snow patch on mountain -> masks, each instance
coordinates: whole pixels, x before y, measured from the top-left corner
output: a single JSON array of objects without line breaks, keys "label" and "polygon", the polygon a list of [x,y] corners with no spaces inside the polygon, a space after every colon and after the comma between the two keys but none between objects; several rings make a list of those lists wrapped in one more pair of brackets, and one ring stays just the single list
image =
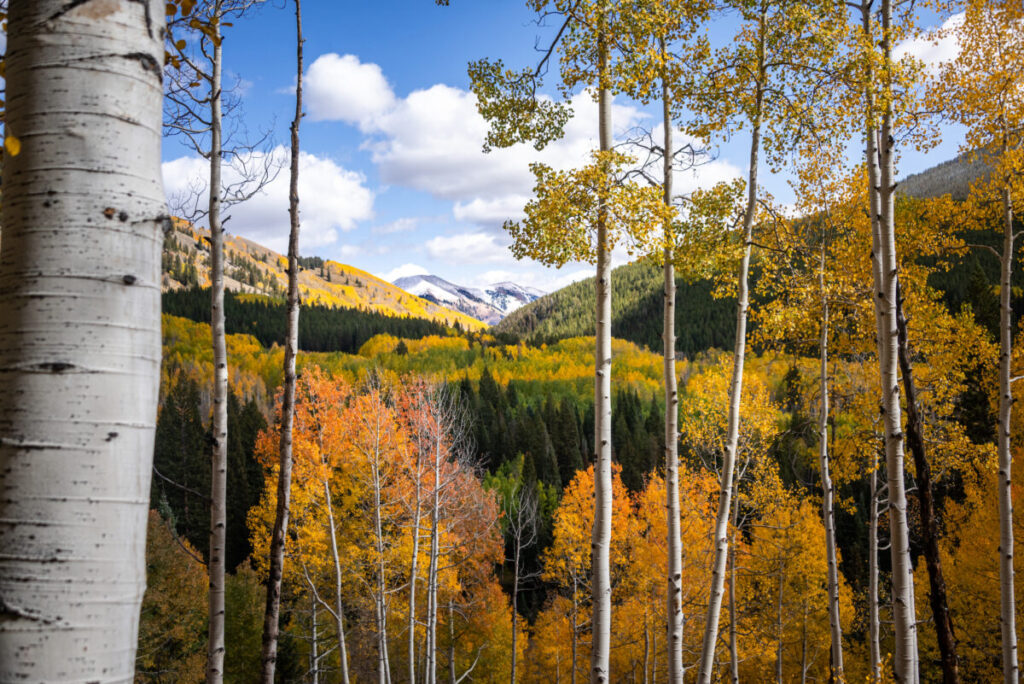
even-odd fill
[{"label": "snow patch on mountain", "polygon": [[545,294],[536,288],[522,286],[508,281],[496,283],[479,288],[458,285],[437,276],[428,274],[403,275],[393,281],[393,284],[415,295],[441,305],[455,309],[491,325],[496,324],[509,313]]}]

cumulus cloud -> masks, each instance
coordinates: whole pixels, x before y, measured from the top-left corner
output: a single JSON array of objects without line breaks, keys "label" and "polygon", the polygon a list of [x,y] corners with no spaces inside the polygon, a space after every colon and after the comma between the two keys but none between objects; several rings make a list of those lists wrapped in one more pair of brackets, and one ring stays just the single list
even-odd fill
[{"label": "cumulus cloud", "polygon": [[894,48],[894,56],[898,59],[909,55],[923,62],[929,70],[936,71],[941,63],[955,59],[960,53],[959,43],[953,31],[964,23],[964,12],[952,15],[944,21],[937,33],[919,36],[903,41]]},{"label": "cumulus cloud", "polygon": [[419,223],[420,219],[415,217],[404,217],[387,223],[374,226],[371,230],[374,234],[384,235],[411,231],[416,229]]},{"label": "cumulus cloud", "polygon": [[463,233],[447,236],[438,236],[427,241],[426,246],[427,252],[431,257],[440,261],[457,264],[474,264],[507,261],[511,257],[505,245],[500,243],[497,237],[493,234],[481,232],[473,233]]},{"label": "cumulus cloud", "polygon": [[313,121],[341,121],[357,125],[364,130],[369,130],[380,115],[393,109],[395,105],[395,96],[380,67],[372,63],[362,64],[358,57],[349,54],[341,56],[335,53],[329,53],[320,56],[311,64],[304,78],[309,115]]},{"label": "cumulus cloud", "polygon": [[[531,162],[538,161],[562,170],[586,164],[597,145],[598,107],[590,92],[577,93],[570,102],[574,115],[565,126],[565,135],[539,152],[526,143],[484,154],[481,147],[490,126],[476,110],[476,98],[471,92],[441,84],[413,91],[404,97],[396,97],[379,66],[350,55],[341,56],[332,53],[320,56],[309,69],[310,113],[314,119],[341,121],[358,126],[366,136],[363,146],[377,167],[382,182],[426,192],[432,197],[453,202],[452,217],[457,221],[473,225],[478,230],[495,232],[505,220],[522,218],[522,208],[532,194],[534,179],[528,168]],[[694,172],[680,173],[676,180],[681,191],[735,176],[739,171],[722,162],[713,162]],[[614,104],[612,114],[616,136],[622,139],[627,131],[644,122],[649,116],[633,105]]]},{"label": "cumulus cloud", "polygon": [[[357,222],[372,218],[374,194],[365,184],[367,179],[361,174],[344,169],[331,160],[301,151],[299,184],[302,243],[305,249],[332,244],[336,241],[339,231],[349,231],[356,227]],[[289,173],[283,171],[251,198],[224,211],[231,219],[225,226],[230,232],[243,235],[280,252],[286,251],[289,228],[288,203]],[[196,191],[206,187],[209,171],[208,162],[197,157],[182,157],[165,163],[162,167],[165,190],[173,208],[177,198],[193,197]],[[260,167],[264,160],[259,153],[255,153],[223,169],[224,184],[230,186],[242,182],[241,166]],[[291,154],[287,148],[279,146],[270,152],[268,161],[282,168]]]},{"label": "cumulus cloud", "polygon": [[456,220],[472,223],[483,226],[502,225],[506,220],[510,219],[514,221],[522,219],[525,215],[523,209],[530,198],[530,195],[511,194],[503,197],[485,199],[478,197],[466,202],[456,202],[453,207],[453,215]]},{"label": "cumulus cloud", "polygon": [[[481,202],[510,201],[511,196],[523,197],[530,194],[534,181],[529,169],[530,162],[539,161],[561,169],[578,166],[588,161],[590,153],[597,145],[597,107],[588,92],[576,95],[571,102],[575,115],[566,125],[565,136],[539,152],[525,144],[483,153],[482,147],[489,125],[476,110],[475,96],[471,93],[444,85],[435,85],[428,89],[415,91],[397,103],[395,108],[382,116],[373,127],[379,134],[365,145],[370,151],[384,181],[425,191],[438,198],[457,201],[464,206],[477,200]],[[629,106],[614,106],[613,119],[620,131],[634,126],[646,117],[639,109]]]}]

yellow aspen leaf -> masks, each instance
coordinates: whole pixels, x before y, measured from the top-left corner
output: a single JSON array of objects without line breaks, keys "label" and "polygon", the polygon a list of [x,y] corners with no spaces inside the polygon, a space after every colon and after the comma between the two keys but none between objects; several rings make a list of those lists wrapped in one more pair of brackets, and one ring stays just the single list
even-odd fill
[{"label": "yellow aspen leaf", "polygon": [[4,147],[6,152],[12,156],[17,156],[21,150],[21,143],[19,139],[12,135],[6,135],[4,142]]}]

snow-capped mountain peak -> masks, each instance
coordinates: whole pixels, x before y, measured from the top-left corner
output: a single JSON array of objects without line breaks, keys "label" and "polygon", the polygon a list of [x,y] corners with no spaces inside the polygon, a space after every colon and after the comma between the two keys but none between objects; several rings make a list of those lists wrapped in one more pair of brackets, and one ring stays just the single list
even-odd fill
[{"label": "snow-capped mountain peak", "polygon": [[457,310],[492,325],[497,323],[507,314],[525,304],[541,296],[545,293],[535,288],[521,286],[509,281],[501,282],[478,288],[457,285],[435,275],[425,274],[417,274],[400,277],[394,280],[393,284],[417,296]]}]

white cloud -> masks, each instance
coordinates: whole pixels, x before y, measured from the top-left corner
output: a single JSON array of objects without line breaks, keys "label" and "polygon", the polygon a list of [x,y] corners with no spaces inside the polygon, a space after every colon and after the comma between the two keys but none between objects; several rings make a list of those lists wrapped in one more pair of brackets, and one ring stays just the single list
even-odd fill
[{"label": "white cloud", "polygon": [[[489,125],[477,111],[475,96],[471,93],[444,85],[436,85],[428,89],[414,91],[374,124],[380,136],[366,144],[379,168],[383,181],[425,191],[438,198],[458,201],[464,206],[477,200],[510,202],[512,196],[529,196],[534,182],[528,166],[531,161],[539,161],[557,168],[571,168],[587,162],[591,151],[597,146],[597,107],[588,93],[577,94],[571,102],[575,115],[567,124],[564,137],[539,152],[525,143],[484,154],[482,147]],[[633,106],[614,106],[612,116],[619,130],[631,129],[646,116]]]},{"label": "white cloud", "polygon": [[357,245],[345,244],[340,246],[338,252],[341,258],[347,259],[364,254],[365,250],[361,247]]},{"label": "white cloud", "polygon": [[499,226],[509,219],[514,221],[522,219],[525,215],[523,209],[530,198],[530,195],[511,194],[503,197],[486,199],[478,197],[466,202],[456,202],[453,207],[453,215],[456,220],[472,223],[483,226]]},{"label": "white cloud", "polygon": [[897,45],[894,50],[894,58],[899,59],[907,55],[911,56],[922,61],[930,71],[936,71],[942,62],[955,60],[960,52],[960,46],[955,34],[954,30],[963,24],[965,13],[961,12],[953,15],[946,19],[936,33],[923,35],[906,40]]},{"label": "white cloud", "polygon": [[364,64],[354,55],[340,56],[334,52],[320,56],[311,64],[305,76],[309,116],[315,121],[341,121],[357,125],[364,130],[368,130],[380,115],[395,107],[395,96],[380,67],[372,63]]},{"label": "white cloud", "polygon": [[426,246],[427,252],[432,258],[449,263],[460,264],[471,264],[488,263],[508,260],[510,256],[505,245],[499,243],[495,235],[489,233],[478,232],[474,233],[464,233],[448,236],[438,236],[427,241]]},{"label": "white cloud", "polygon": [[371,230],[374,234],[391,234],[411,231],[416,229],[420,220],[418,217],[405,217],[387,223],[374,226]]},{"label": "white cloud", "polygon": [[406,263],[387,272],[378,276],[388,282],[393,282],[399,278],[420,275],[427,275],[431,272],[423,267],[416,264]]},{"label": "white cloud", "polygon": [[536,287],[546,292],[552,292],[567,286],[575,282],[594,276],[596,272],[592,269],[578,269],[564,273],[556,272],[547,274],[547,277],[537,279],[536,284],[532,283],[518,283]]},{"label": "white cloud", "polygon": [[[374,193],[365,186],[366,179],[361,174],[344,169],[331,160],[302,151],[300,155],[299,187],[301,227],[300,241],[304,250],[333,243],[337,238],[338,231],[352,231],[358,221],[372,218]],[[286,251],[289,228],[288,201],[289,178],[286,168],[249,200],[223,210],[231,218],[225,226],[230,232],[243,235],[280,252]],[[209,170],[208,163],[196,157],[183,157],[162,164],[165,192],[174,207],[175,198],[206,187]],[[239,164],[223,168],[223,183],[229,185],[242,181]],[[289,149],[279,146],[270,152],[271,161],[283,166],[289,157]],[[261,155],[255,154],[244,160],[249,166],[261,164]]]}]

